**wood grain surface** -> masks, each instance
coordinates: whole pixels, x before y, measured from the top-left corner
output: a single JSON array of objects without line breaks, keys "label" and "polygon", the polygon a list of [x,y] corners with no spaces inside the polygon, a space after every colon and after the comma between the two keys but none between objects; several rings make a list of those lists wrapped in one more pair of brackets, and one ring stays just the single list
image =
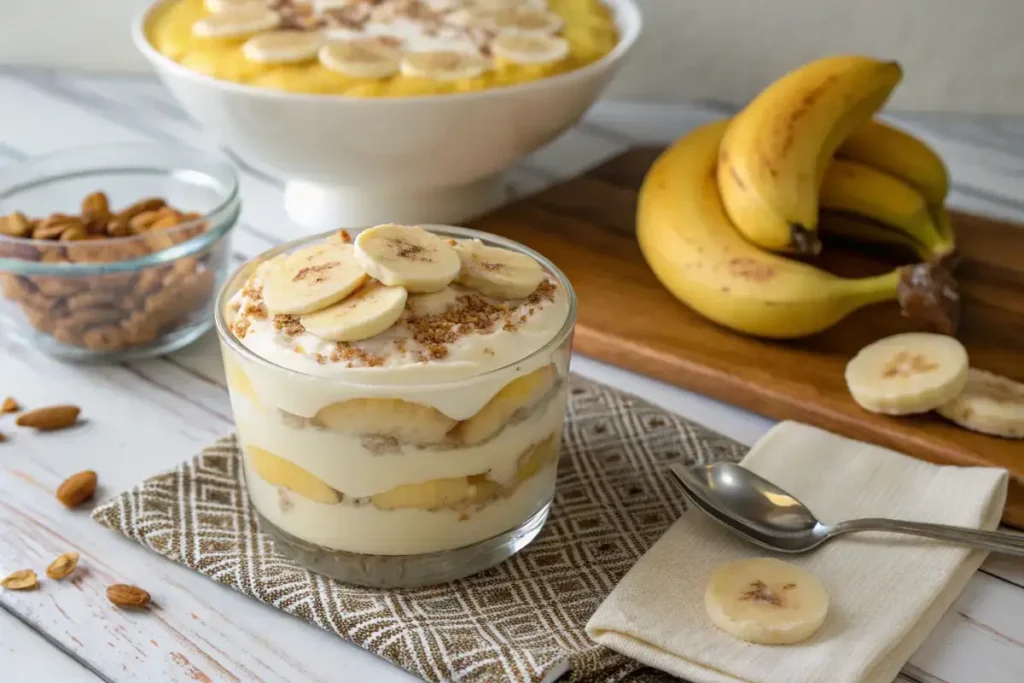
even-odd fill
[{"label": "wood grain surface", "polygon": [[[472,226],[520,240],[552,259],[567,274],[580,299],[575,348],[583,354],[672,383],[776,419],[798,420],[942,464],[999,466],[1011,472],[1010,496],[1003,521],[1024,529],[1024,441],[997,438],[962,429],[933,414],[899,418],[868,413],[855,404],[844,385],[843,368],[851,356],[868,343],[891,334],[917,329],[914,322],[903,318],[894,302],[863,308],[829,330],[801,340],[785,342],[761,340],[735,333],[704,319],[668,294],[645,264],[633,234],[637,191],[659,148],[639,148],[627,152],[598,167],[476,221]],[[967,345],[972,365],[1024,381],[1024,231],[1018,226],[968,214],[952,214],[962,256],[957,272],[964,312],[959,337]],[[828,245],[821,265],[843,275],[869,275],[890,270],[898,254],[871,255],[838,245]]]}]

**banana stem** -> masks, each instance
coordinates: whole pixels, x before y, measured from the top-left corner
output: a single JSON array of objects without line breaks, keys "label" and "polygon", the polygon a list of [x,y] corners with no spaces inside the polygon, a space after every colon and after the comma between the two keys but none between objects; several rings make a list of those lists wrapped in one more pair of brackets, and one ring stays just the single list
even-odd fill
[{"label": "banana stem", "polygon": [[845,290],[859,301],[860,305],[864,305],[897,299],[901,280],[901,269],[897,269],[888,273],[876,276],[845,281]]}]

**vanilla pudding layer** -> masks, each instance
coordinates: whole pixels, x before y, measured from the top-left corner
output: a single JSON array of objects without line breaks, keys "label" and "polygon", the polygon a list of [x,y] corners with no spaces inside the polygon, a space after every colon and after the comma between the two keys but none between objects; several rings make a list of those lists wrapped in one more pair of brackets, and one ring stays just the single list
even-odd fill
[{"label": "vanilla pudding layer", "polygon": [[515,415],[493,436],[480,443],[466,446],[456,444],[421,446],[369,434],[343,434],[256,404],[248,397],[232,391],[231,401],[236,423],[243,444],[263,449],[294,464],[347,496],[365,497],[388,491],[402,485],[417,484],[434,480],[481,475],[502,486],[508,486],[515,480],[519,456],[540,440],[539,436],[559,433],[564,419],[565,382],[548,392],[546,398],[524,415]]},{"label": "vanilla pudding layer", "polygon": [[286,492],[267,483],[253,472],[253,467],[248,456],[245,460],[247,488],[252,503],[265,518],[282,530],[307,542],[335,550],[372,555],[405,555],[435,552],[464,547],[493,537],[518,526],[549,502],[554,493],[556,464],[550,463],[521,484],[508,496],[470,510],[453,508],[430,510],[411,508],[382,510],[371,504],[350,502],[328,505]]}]

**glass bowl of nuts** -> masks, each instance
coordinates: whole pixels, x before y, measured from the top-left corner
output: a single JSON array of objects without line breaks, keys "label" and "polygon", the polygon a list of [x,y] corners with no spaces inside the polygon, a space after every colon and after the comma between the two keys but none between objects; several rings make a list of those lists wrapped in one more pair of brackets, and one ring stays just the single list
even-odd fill
[{"label": "glass bowl of nuts", "polygon": [[55,356],[71,360],[110,360],[157,355],[182,347],[204,334],[213,324],[213,299],[229,268],[231,232],[239,217],[241,204],[236,172],[229,162],[216,155],[188,148],[143,144],[122,144],[74,148],[0,169],[0,329],[23,342]]}]

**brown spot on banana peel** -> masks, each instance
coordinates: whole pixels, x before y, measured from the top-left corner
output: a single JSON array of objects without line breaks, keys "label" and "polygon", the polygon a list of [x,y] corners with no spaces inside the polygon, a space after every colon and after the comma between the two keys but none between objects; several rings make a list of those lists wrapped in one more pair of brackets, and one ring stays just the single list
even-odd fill
[{"label": "brown spot on banana peel", "polygon": [[761,283],[769,281],[775,277],[775,270],[768,264],[749,257],[738,257],[732,259],[727,262],[727,266],[730,274],[735,277]]},{"label": "brown spot on banana peel", "polygon": [[958,327],[960,315],[960,300],[957,284],[947,269],[938,263],[923,263],[901,268],[898,300],[904,317],[922,321],[941,334],[954,335]]}]

